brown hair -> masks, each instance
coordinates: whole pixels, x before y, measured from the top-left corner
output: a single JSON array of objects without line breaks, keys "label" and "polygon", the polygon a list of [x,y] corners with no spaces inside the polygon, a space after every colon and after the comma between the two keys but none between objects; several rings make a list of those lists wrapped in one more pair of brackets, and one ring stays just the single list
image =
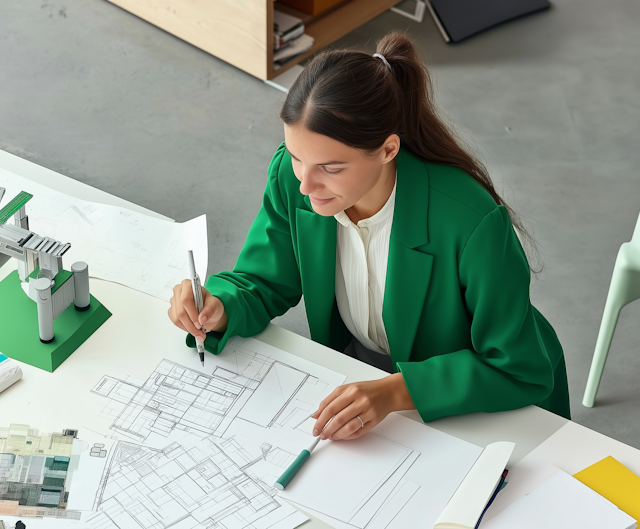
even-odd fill
[{"label": "brown hair", "polygon": [[332,50],[320,52],[305,67],[290,89],[279,116],[286,125],[302,124],[310,131],[329,137],[366,153],[378,152],[387,138],[394,133],[399,136],[402,145],[423,160],[460,168],[482,185],[498,205],[503,205],[509,213],[512,223],[530,247],[536,248],[534,240],[524,227],[519,217],[497,192],[485,166],[465,149],[437,113],[430,76],[417,48],[409,37],[396,30],[378,40],[376,52],[384,56],[389,66],[381,59],[367,53],[353,50]]}]

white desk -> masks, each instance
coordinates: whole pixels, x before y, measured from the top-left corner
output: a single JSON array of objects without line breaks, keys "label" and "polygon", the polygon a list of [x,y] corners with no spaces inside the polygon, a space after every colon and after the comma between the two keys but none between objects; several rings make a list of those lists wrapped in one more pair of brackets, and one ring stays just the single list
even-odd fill
[{"label": "white desk", "polygon": [[[185,333],[172,325],[167,316],[168,303],[145,294],[114,283],[91,279],[91,292],[114,314],[52,374],[28,365],[23,365],[24,379],[0,395],[3,425],[13,422],[32,425],[43,431],[87,427],[106,432],[112,421],[97,416],[95,407],[86,402],[86,396],[105,373],[121,379],[131,376],[144,380],[162,358],[178,361],[196,353],[185,346]],[[435,428],[481,446],[495,441],[508,440],[517,444],[510,462],[511,467],[566,423],[565,419],[534,406],[523,409],[492,414],[477,413],[441,419],[429,424]],[[286,351],[347,375],[347,382],[385,377],[384,372],[276,326],[270,325],[256,338]],[[83,199],[126,207],[161,218],[165,217],[16,157],[0,151],[0,167]],[[12,260],[0,270],[0,279],[4,278],[16,265]],[[330,527],[316,519],[304,526],[313,528]],[[417,412],[406,412],[410,418],[421,421]],[[638,465],[640,468],[640,451],[636,451]]]}]

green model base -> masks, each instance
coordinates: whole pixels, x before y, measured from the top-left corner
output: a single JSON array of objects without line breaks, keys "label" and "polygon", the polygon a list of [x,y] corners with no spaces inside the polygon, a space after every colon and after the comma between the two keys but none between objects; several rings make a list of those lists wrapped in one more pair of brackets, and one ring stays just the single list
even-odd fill
[{"label": "green model base", "polygon": [[11,358],[51,372],[58,367],[90,336],[112,315],[98,300],[90,296],[90,308],[85,311],[77,311],[72,303],[54,322],[54,340],[46,345],[39,340],[37,305],[23,292],[17,271],[12,271],[0,284],[0,352]]}]

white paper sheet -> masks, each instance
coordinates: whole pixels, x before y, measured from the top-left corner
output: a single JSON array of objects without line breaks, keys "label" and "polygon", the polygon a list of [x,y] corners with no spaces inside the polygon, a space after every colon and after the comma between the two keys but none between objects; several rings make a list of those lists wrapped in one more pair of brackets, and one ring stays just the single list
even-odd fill
[{"label": "white paper sheet", "polygon": [[[420,527],[432,527],[447,503],[481,453],[482,448],[437,430],[393,412],[371,431],[382,437],[420,453],[390,497],[388,504],[378,511],[365,529],[404,529],[415,526],[415,521],[420,520]],[[322,512],[301,506],[306,511],[338,529],[355,529],[355,525],[339,521]]]},{"label": "white paper sheet", "polygon": [[325,521],[337,529],[347,529],[360,528],[373,529],[377,528],[384,529],[397,515],[419,489],[419,485],[404,478],[406,474],[420,454],[414,451],[394,473],[392,477],[385,482],[357,512],[348,523],[339,520],[305,506],[293,503],[307,512]]},{"label": "white paper sheet", "polygon": [[640,458],[636,449],[573,422],[568,422],[510,469],[506,480],[508,484],[500,493],[485,514],[484,521],[490,520],[512,503],[529,492],[556,473],[558,468],[572,475],[610,455],[615,458],[636,474],[640,474]]},{"label": "white paper sheet", "polygon": [[420,487],[418,484],[404,478],[390,496],[385,501],[370,523],[366,527],[366,529],[385,529],[418,491]]},{"label": "white paper sheet", "polygon": [[95,497],[95,492],[100,486],[101,482],[105,476],[105,470],[115,444],[115,440],[97,433],[87,428],[80,427],[81,441],[74,444],[74,449],[77,449],[77,467],[74,473],[69,494],[68,509],[85,511],[94,509]]},{"label": "white paper sheet", "polygon": [[206,216],[202,215],[184,223],[174,223],[158,219],[119,207],[85,201],[59,192],[4,170],[0,168],[0,186],[8,189],[1,204],[5,204],[21,191],[26,191],[34,195],[26,206],[30,230],[72,245],[64,257],[64,265],[67,270],[76,261],[88,262],[90,276],[119,283],[167,301],[172,297],[172,287],[190,276],[186,251],[193,250],[196,268],[203,284],[207,273],[208,253]]},{"label": "white paper sheet", "polygon": [[483,529],[590,529],[627,529],[635,526],[635,520],[597,493],[568,474],[559,471],[531,492],[517,500],[491,520],[482,524]]},{"label": "white paper sheet", "polygon": [[[407,458],[386,482],[375,492],[350,521],[350,524],[360,529],[365,528],[378,513],[385,501],[391,496],[397,496],[400,488],[399,485],[401,481],[406,481],[404,477],[421,453],[413,451]],[[410,497],[405,497],[404,506]],[[407,489],[403,492],[408,494],[410,491]],[[399,502],[394,505],[400,505]]]},{"label": "white paper sheet", "polygon": [[351,521],[372,495],[376,493],[412,453],[410,449],[368,432],[359,438],[351,441],[334,441],[321,443],[284,491],[279,493],[282,498],[322,512],[327,515],[345,522]]}]

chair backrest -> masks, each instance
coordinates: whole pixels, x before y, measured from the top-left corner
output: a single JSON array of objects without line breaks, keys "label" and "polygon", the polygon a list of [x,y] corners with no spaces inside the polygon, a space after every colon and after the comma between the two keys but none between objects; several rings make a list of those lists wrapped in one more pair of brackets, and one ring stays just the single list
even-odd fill
[{"label": "chair backrest", "polygon": [[640,216],[639,214],[637,221],[631,241],[634,245],[640,248]]}]

